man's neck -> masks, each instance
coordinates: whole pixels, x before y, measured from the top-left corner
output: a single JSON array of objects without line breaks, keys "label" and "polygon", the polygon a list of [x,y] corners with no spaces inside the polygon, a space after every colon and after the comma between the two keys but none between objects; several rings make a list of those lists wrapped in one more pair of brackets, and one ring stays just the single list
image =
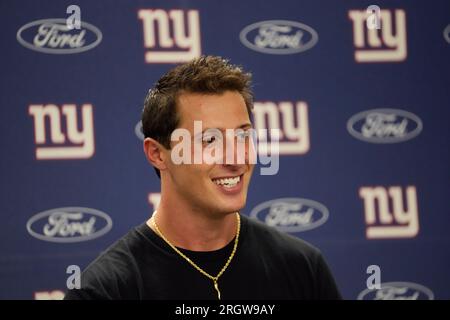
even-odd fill
[{"label": "man's neck", "polygon": [[[175,206],[171,206],[169,201],[166,201],[162,196],[157,212],[152,216],[161,232],[174,246],[193,251],[212,251],[220,249],[226,246],[236,236],[237,221],[235,213],[225,214],[219,217],[203,212],[194,210],[177,202]],[[146,224],[157,233],[150,218]]]}]

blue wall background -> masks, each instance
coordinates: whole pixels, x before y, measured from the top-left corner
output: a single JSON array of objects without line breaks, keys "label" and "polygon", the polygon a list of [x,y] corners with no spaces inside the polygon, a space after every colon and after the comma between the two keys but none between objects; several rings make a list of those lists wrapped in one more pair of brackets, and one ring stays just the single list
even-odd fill
[{"label": "blue wall background", "polygon": [[[225,56],[253,73],[256,108],[262,103],[306,102],[309,147],[291,155],[281,154],[279,173],[273,176],[261,176],[256,169],[244,214],[249,214],[262,202],[276,200],[255,215],[263,220],[277,208],[289,217],[301,216],[309,207],[314,213],[305,225],[294,224],[292,234],[310,242],[323,251],[345,298],[404,297],[449,299],[450,235],[450,213],[448,207],[450,169],[449,127],[450,107],[450,3],[446,1],[293,1],[150,1],[0,1],[2,51],[0,62],[1,173],[0,232],[0,299],[60,298],[66,284],[68,265],[79,265],[82,269],[103,250],[131,228],[147,219],[153,210],[148,194],[159,192],[159,181],[143,155],[140,137],[135,133],[146,91],[175,63],[145,63],[145,52],[163,50],[180,51],[179,47],[162,48],[157,40],[155,49],[144,46],[144,25],[137,13],[143,9],[198,11],[201,53]],[[50,120],[45,121],[46,144],[35,143],[36,119],[29,113],[30,105],[50,105],[62,112],[63,105],[74,104],[77,111],[78,131],[90,126],[88,121],[81,122],[81,109],[84,104],[92,105],[94,153],[83,159],[36,159],[36,149],[43,147],[77,147],[68,138],[66,118],[60,114],[65,144],[50,141]],[[370,4],[376,4],[393,18],[397,9],[405,13],[406,56],[399,61],[356,62],[354,56],[357,50],[376,50],[367,40],[367,29],[364,24],[365,45],[356,49],[354,42],[354,22],[348,17],[351,10],[364,11]],[[396,186],[401,188],[406,209],[406,189],[411,185],[416,192],[418,231],[412,236],[371,238],[366,236],[368,225],[361,189],[386,191]],[[19,30],[28,23],[44,19],[67,18],[66,7],[76,3],[81,9],[81,20],[95,26],[102,34],[86,30],[82,47],[100,40],[95,47],[83,52],[67,54],[68,44],[59,48],[57,55],[25,47],[18,39],[32,44],[39,25]],[[277,39],[302,34],[300,43],[291,43],[294,53],[280,54],[287,46],[275,48],[275,54],[253,50],[242,43],[239,35],[245,27],[267,20],[291,21],[310,28],[278,22]],[[373,138],[357,139],[346,129],[349,119],[360,112],[385,108],[394,118],[383,123],[384,127],[407,120],[407,126],[398,135],[399,142],[392,143],[394,135],[385,133],[377,144]],[[85,208],[72,211],[66,226],[85,226],[68,235],[61,227],[56,235],[45,234],[45,226],[52,227],[50,214],[67,207]],[[365,294],[368,265],[379,265],[382,283],[391,283],[389,291]],[[374,225],[407,227],[397,216],[388,224],[380,220],[382,204],[376,203],[377,220]],[[251,43],[262,30],[257,26],[245,35]],[[358,130],[375,115],[366,115],[358,123],[350,123]],[[316,32],[318,41],[302,52]],[[394,50],[381,38],[381,50]],[[391,19],[393,30],[400,30],[402,26]],[[394,212],[392,198],[388,196],[390,212]],[[79,29],[59,34],[80,34]],[[389,24],[382,19],[382,31]],[[286,123],[281,120],[281,130],[286,129]],[[281,198],[297,198],[292,203]]]}]

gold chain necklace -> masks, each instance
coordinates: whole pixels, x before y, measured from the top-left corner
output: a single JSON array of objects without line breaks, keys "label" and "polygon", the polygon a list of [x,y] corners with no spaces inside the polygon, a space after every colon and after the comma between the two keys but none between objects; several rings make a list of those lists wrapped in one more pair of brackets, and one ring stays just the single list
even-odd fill
[{"label": "gold chain necklace", "polygon": [[177,253],[182,257],[190,264],[201,273],[213,281],[214,287],[217,292],[219,301],[221,298],[221,294],[218,285],[218,281],[219,277],[223,274],[229,265],[235,254],[237,248],[240,231],[240,217],[238,212],[236,212],[237,224],[237,229],[233,249],[226,263],[225,264],[216,276],[212,276],[201,268],[196,264],[188,257],[184,254],[169,241],[162,233],[158,227],[156,221],[156,210],[152,216],[152,223],[155,229],[161,238]]}]

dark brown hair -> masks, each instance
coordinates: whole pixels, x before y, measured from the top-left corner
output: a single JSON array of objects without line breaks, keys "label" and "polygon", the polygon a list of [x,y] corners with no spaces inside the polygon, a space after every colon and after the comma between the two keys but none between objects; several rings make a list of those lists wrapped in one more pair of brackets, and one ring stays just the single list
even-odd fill
[{"label": "dark brown hair", "polygon": [[[143,136],[152,138],[162,144],[165,148],[170,149],[171,134],[178,127],[180,120],[177,110],[177,99],[180,94],[186,92],[212,94],[221,94],[227,90],[240,92],[245,102],[250,119],[253,106],[253,94],[251,88],[251,74],[243,71],[241,67],[230,64],[229,61],[217,56],[202,56],[187,63],[177,66],[161,77],[152,89],[150,89],[145,99],[142,115]],[[160,176],[159,170],[155,168],[156,172]]]}]

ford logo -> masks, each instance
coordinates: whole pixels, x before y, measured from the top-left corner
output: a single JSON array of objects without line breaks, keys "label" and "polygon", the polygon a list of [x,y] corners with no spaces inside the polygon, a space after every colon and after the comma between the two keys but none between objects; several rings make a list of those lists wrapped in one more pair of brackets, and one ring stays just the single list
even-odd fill
[{"label": "ford logo", "polygon": [[395,143],[409,140],[417,136],[422,130],[423,125],[421,119],[412,113],[397,109],[374,109],[355,114],[347,121],[347,130],[352,136],[363,141],[373,143]]},{"label": "ford logo", "polygon": [[316,31],[307,25],[295,21],[279,20],[269,20],[255,23],[245,27],[240,33],[240,40],[246,47],[259,52],[270,54],[293,54],[303,52],[312,48],[318,41],[318,35]]},{"label": "ford logo", "polygon": [[53,19],[45,19],[31,22],[21,27],[18,31],[16,37],[20,44],[29,49],[49,54],[73,54],[83,52],[91,49],[98,45],[102,40],[102,33],[97,27],[85,22],[81,22],[81,29],[69,29],[66,24],[66,19],[61,19],[55,18]]},{"label": "ford logo", "polygon": [[79,207],[65,207],[48,210],[38,213],[28,220],[26,227],[30,235],[38,239],[46,241],[63,243],[88,241],[106,234],[112,227],[112,219],[105,213],[95,209]]},{"label": "ford logo", "polygon": [[329,216],[329,211],[325,206],[318,202],[312,200],[297,198],[281,198],[261,203],[250,212],[250,216],[259,220],[270,226],[276,227],[281,231],[294,233],[313,229],[318,227],[326,222]]},{"label": "ford logo", "polygon": [[426,287],[415,283],[405,282],[390,282],[386,283],[380,283],[380,289],[365,289],[358,295],[357,299],[360,300],[434,300],[434,295],[432,291]]}]

